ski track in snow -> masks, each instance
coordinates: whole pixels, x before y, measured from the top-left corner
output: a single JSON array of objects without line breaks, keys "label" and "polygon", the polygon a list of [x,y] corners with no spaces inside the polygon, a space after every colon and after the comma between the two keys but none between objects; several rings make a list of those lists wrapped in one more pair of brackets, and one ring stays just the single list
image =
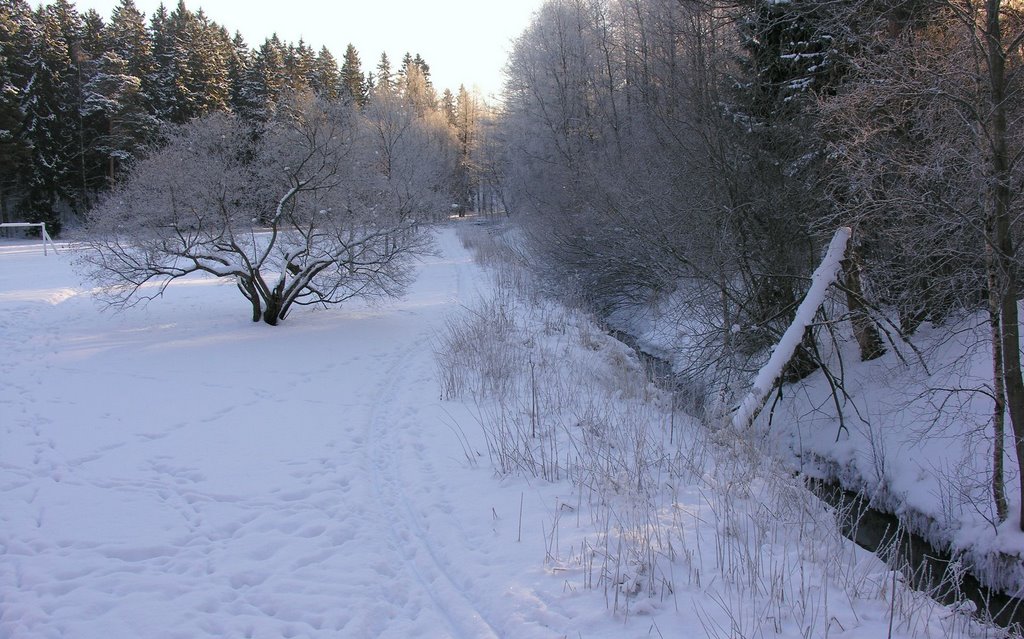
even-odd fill
[{"label": "ski track in snow", "polygon": [[[499,636],[474,599],[474,584],[445,564],[463,550],[431,536],[429,513],[452,512],[432,458],[454,456],[446,439],[428,431],[420,408],[438,402],[430,339],[445,314],[453,309],[473,268],[453,233],[441,233],[442,252],[462,260],[428,259],[422,269],[438,271],[419,281],[407,299],[378,309],[354,307],[326,313],[298,313],[280,329],[249,325],[235,292],[208,285],[170,291],[175,306],[164,300],[119,315],[97,314],[89,298],[38,286],[27,269],[0,277],[0,330],[12,337],[0,366],[3,445],[0,460],[0,637],[462,637]],[[275,340],[279,331],[302,332],[287,341]],[[284,344],[308,348],[305,352],[280,352]],[[216,343],[219,360],[204,358]]]}]

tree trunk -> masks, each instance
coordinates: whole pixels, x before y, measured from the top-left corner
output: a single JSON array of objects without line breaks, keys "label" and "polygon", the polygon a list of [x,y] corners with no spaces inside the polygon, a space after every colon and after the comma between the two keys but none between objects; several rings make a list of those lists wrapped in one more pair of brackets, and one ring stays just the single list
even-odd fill
[{"label": "tree trunk", "polygon": [[[1005,278],[1006,284],[1001,301],[1001,310],[1003,378],[1005,386],[1005,394],[1014,436],[1016,454],[1019,467],[1024,457],[1024,381],[1021,370],[1020,357],[1019,315],[1017,306],[1015,277],[1011,267]],[[1020,528],[1024,532],[1024,499],[1020,501]],[[1024,497],[1024,473],[1018,472],[1021,492]],[[1004,245],[1012,251],[1012,241],[1007,237]],[[1004,257],[1004,263],[1011,262]]]},{"label": "tree trunk", "polygon": [[252,306],[252,320],[254,323],[260,321],[262,313],[260,298],[257,290],[252,282],[246,282],[238,281],[237,286],[243,294],[250,302]]},{"label": "tree trunk", "polygon": [[265,323],[272,326],[276,326],[278,324],[280,317],[280,306],[278,300],[268,301],[268,302],[263,313],[263,319]]},{"label": "tree trunk", "polygon": [[[1005,54],[1003,47],[1000,17],[1001,0],[986,0],[986,33],[991,115],[991,148],[990,167],[992,184],[989,191],[993,236],[992,241],[998,264],[998,274],[1002,285],[998,289],[1000,311],[1003,376],[1007,406],[1014,435],[1018,466],[1024,459],[1024,386],[1020,358],[1020,336],[1015,265],[1015,248],[1011,232],[1011,209],[1010,169],[1006,99]],[[1024,497],[1020,505],[1020,528],[1024,531]],[[1024,472],[1018,472],[1021,492],[1024,496]]]},{"label": "tree trunk", "polygon": [[855,338],[858,343],[862,361],[869,361],[885,355],[886,350],[877,328],[868,315],[863,300],[863,290],[861,280],[861,268],[857,254],[851,243],[843,262],[844,280],[847,305]]},{"label": "tree trunk", "polygon": [[989,247],[987,263],[989,290],[988,296],[993,369],[993,465],[992,492],[999,523],[1008,517],[1008,508],[1005,489],[1004,472],[1005,413],[1006,409],[1004,382],[1003,356],[1001,339],[1002,329],[999,308],[998,279],[993,250]]}]

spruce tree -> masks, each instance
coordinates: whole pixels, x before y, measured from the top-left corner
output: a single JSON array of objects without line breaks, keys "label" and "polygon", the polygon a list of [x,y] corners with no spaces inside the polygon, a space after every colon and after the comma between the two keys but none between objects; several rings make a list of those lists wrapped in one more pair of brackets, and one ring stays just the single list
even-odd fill
[{"label": "spruce tree", "polygon": [[152,112],[160,121],[171,121],[175,102],[175,81],[176,69],[174,36],[171,31],[169,16],[165,6],[161,3],[150,20],[150,30],[152,34],[152,67],[144,78],[143,87],[145,94],[149,97]]},{"label": "spruce tree", "polygon": [[341,69],[341,84],[343,96],[352,100],[357,104],[362,105],[366,103],[367,93],[359,55],[355,47],[350,43],[346,48]]},{"label": "spruce tree", "polygon": [[389,91],[393,88],[394,78],[390,60],[386,52],[382,52],[379,59],[376,69],[376,89],[381,90]]},{"label": "spruce tree", "polygon": [[312,50],[301,38],[297,45],[289,45],[286,50],[285,55],[286,81],[286,89],[291,92],[308,90],[312,84],[313,69],[316,56]]},{"label": "spruce tree", "polygon": [[121,0],[113,10],[107,29],[107,37],[110,52],[115,54],[125,61],[129,74],[143,81],[154,70],[152,36],[146,26],[145,16],[139,11],[132,0]]},{"label": "spruce tree", "polygon": [[187,62],[192,85],[189,89],[194,96],[196,107],[195,117],[218,111],[223,111],[229,108],[231,91],[229,76],[230,60],[234,52],[232,41],[226,29],[211,20],[200,10],[196,15],[196,30],[193,45],[188,49]]},{"label": "spruce tree", "polygon": [[24,63],[31,46],[30,35],[32,31],[31,10],[25,0],[13,0],[8,3],[0,4],[0,222],[15,221],[13,209],[21,194],[21,174],[30,157],[30,150],[22,127],[24,116],[18,96],[28,80]]},{"label": "spruce tree", "polygon": [[340,94],[340,74],[337,61],[332,54],[326,47],[322,47],[313,64],[311,80],[311,89],[318,95],[329,100],[336,100]]},{"label": "spruce tree", "polygon": [[283,47],[276,34],[264,42],[252,55],[250,64],[245,70],[238,97],[238,114],[250,122],[266,122],[272,117],[278,100],[286,87],[287,81]]},{"label": "spruce tree", "polygon": [[102,16],[92,8],[82,16],[82,27],[80,40],[82,53],[92,60],[99,57],[110,48],[110,43],[107,39],[107,29]]},{"label": "spruce tree", "polygon": [[84,114],[96,133],[90,142],[89,153],[103,179],[95,188],[99,188],[115,180],[122,169],[141,157],[146,147],[156,136],[158,122],[148,111],[146,100],[141,91],[141,79],[131,74],[128,62],[115,53],[107,52],[96,63],[96,69],[83,88],[85,96],[83,108]]},{"label": "spruce tree", "polygon": [[457,124],[456,106],[455,99],[451,91],[447,88],[442,92],[441,103],[441,109],[446,121],[450,127],[455,128]]},{"label": "spruce tree", "polygon": [[28,221],[46,223],[51,235],[60,231],[59,200],[72,201],[79,146],[77,133],[79,122],[78,110],[77,75],[71,56],[74,40],[68,41],[67,36],[78,37],[73,31],[77,14],[68,11],[67,3],[55,3],[44,8],[37,9],[32,16],[31,46],[26,57],[26,73],[29,80],[21,94],[21,109],[24,115],[23,126],[24,138],[31,150],[31,161],[22,167],[22,177],[25,193],[23,208]]},{"label": "spruce tree", "polygon": [[199,45],[199,24],[195,14],[188,10],[183,0],[179,0],[177,6],[168,16],[165,24],[167,44],[157,62],[164,84],[164,90],[168,100],[160,117],[174,123],[182,124],[201,114],[201,100],[198,94],[196,80],[193,76],[190,58],[193,52]]},{"label": "spruce tree", "polygon": [[240,32],[236,31],[232,41],[232,50],[227,64],[228,81],[230,89],[229,100],[229,107],[232,112],[243,117],[243,113],[246,108],[243,97],[245,84],[248,72],[252,62],[252,53]]}]

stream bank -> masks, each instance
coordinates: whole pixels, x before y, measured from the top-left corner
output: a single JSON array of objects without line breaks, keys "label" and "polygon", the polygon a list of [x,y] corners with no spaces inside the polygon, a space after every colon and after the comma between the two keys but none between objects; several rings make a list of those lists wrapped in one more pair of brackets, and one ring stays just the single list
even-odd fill
[{"label": "stream bank", "polygon": [[[860,493],[847,490],[836,482],[804,476],[806,485],[817,498],[832,507],[843,535],[877,556],[890,567],[898,571],[912,588],[927,594],[943,605],[958,606],[983,620],[1008,630],[1012,635],[1024,635],[1024,599],[1013,597],[986,586],[970,573],[965,563],[948,552],[936,548],[926,539],[909,531],[895,515],[873,508],[868,497]],[[664,389],[681,395],[679,406],[699,406],[698,390],[677,378],[669,361],[644,351],[635,337],[621,330],[611,330],[608,334],[633,349],[646,369],[652,382]]]}]

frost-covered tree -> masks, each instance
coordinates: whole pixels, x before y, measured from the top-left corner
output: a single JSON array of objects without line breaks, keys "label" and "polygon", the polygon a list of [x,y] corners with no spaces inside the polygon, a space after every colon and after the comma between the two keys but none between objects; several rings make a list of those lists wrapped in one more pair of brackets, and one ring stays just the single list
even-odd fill
[{"label": "frost-covered tree", "polygon": [[861,238],[865,268],[876,304],[896,310],[903,332],[910,334],[926,320],[939,325],[956,312],[988,310],[993,367],[994,499],[1001,520],[1009,511],[1000,484],[1003,477],[1003,424],[1009,415],[1019,462],[1024,456],[1024,381],[1021,377],[1018,307],[1021,261],[1016,249],[1024,232],[1019,223],[1024,206],[1021,196],[1024,110],[1016,97],[1024,90],[1024,66],[1020,60],[1024,43],[1024,15],[1018,6],[994,0],[982,3],[954,1],[911,6],[875,17],[874,28],[862,34],[867,44],[855,60],[858,73],[840,92],[823,101],[819,126],[830,143],[830,157],[839,169],[830,181],[836,205],[826,223],[842,220],[854,226]]},{"label": "frost-covered tree", "polygon": [[236,112],[246,120],[255,121],[266,121],[273,116],[278,99],[286,89],[287,81],[283,47],[276,35],[265,41],[251,56],[251,60],[243,72],[241,84],[237,91],[237,101]]},{"label": "frost-covered tree", "polygon": [[[245,123],[229,114],[213,114],[190,122],[170,134],[166,146],[135,166],[130,176],[90,214],[90,237],[80,257],[83,268],[102,288],[102,298],[121,308],[156,297],[175,279],[198,271],[233,279],[250,306],[252,320],[277,325],[295,305],[338,304],[355,296],[370,298],[400,294],[411,276],[411,258],[428,249],[428,237],[421,228],[443,185],[437,182],[430,129],[380,105],[369,121],[350,105],[326,102],[305,94],[283,105],[260,136],[251,136]],[[394,136],[381,137],[381,121],[395,118]],[[391,158],[385,169],[379,159],[385,154]]]},{"label": "frost-covered tree", "polygon": [[311,86],[314,65],[316,56],[312,49],[301,39],[296,45],[289,44],[285,50],[284,58],[287,80],[285,90],[289,93],[309,90]]}]

